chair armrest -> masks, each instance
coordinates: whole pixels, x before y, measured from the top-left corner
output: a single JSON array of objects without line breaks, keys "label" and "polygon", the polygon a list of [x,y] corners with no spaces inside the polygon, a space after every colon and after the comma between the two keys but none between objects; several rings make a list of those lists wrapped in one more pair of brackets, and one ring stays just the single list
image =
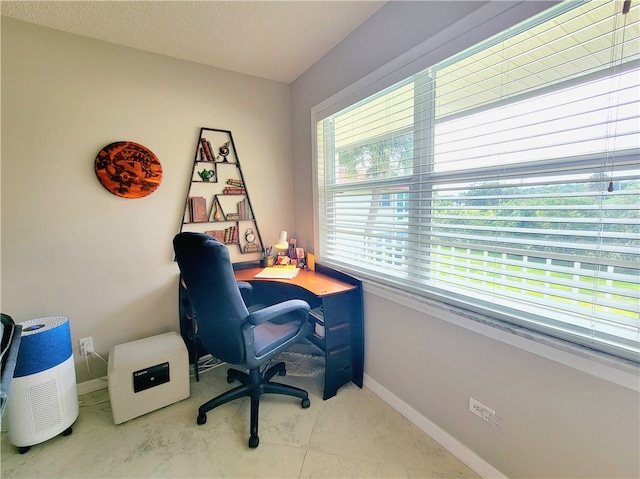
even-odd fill
[{"label": "chair armrest", "polygon": [[253,292],[253,287],[251,283],[243,281],[237,281],[237,285],[239,289],[246,306],[253,305],[254,301]]},{"label": "chair armrest", "polygon": [[292,300],[288,300],[259,310],[251,313],[248,318],[248,322],[255,326],[291,313],[299,313],[301,321],[309,314],[310,306],[305,301],[297,299]]}]

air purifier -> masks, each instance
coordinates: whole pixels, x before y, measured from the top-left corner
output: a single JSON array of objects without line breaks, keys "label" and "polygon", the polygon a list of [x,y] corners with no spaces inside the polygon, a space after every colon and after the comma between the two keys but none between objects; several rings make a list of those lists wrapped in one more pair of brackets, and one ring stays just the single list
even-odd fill
[{"label": "air purifier", "polygon": [[71,427],[77,418],[79,413],[75,368],[72,351],[72,345],[68,317],[53,316],[35,319],[19,323],[22,327],[21,341],[13,378],[6,406],[8,438],[23,453],[33,446],[60,434],[66,435],[71,433]]}]

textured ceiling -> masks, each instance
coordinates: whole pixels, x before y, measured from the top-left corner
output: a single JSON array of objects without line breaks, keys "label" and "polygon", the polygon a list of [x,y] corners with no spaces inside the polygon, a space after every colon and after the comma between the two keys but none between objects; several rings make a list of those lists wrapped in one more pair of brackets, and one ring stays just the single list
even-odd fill
[{"label": "textured ceiling", "polygon": [[63,31],[160,54],[218,67],[267,79],[290,83],[328,52],[383,5],[383,1],[9,1],[3,0],[0,5],[2,15]]}]

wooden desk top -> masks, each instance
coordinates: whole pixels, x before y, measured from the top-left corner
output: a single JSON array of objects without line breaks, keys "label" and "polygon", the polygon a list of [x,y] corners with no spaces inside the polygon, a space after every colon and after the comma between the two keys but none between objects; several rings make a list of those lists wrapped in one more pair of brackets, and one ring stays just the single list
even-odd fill
[{"label": "wooden desk top", "polygon": [[241,281],[261,281],[280,282],[295,285],[305,289],[318,297],[328,296],[341,293],[352,290],[358,287],[315,271],[301,270],[295,278],[291,279],[255,278],[254,276],[264,268],[252,268],[234,271],[236,280]]}]

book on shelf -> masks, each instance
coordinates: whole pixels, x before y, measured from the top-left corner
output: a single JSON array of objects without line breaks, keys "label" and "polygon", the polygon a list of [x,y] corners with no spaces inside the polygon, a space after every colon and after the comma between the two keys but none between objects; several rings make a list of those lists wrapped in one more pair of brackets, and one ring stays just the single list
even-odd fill
[{"label": "book on shelf", "polygon": [[184,213],[183,220],[184,223],[188,223],[193,222],[192,207],[191,201],[191,197],[188,197],[187,200]]},{"label": "book on shelf", "polygon": [[202,137],[201,140],[202,146],[205,154],[206,160],[207,161],[213,161],[213,157],[210,149],[210,145],[206,138]]},{"label": "book on shelf", "polygon": [[210,231],[205,231],[205,234],[209,235],[215,238],[221,242],[224,243],[224,239],[225,231],[223,230],[208,230]]},{"label": "book on shelf", "polygon": [[225,229],[224,232],[224,243],[237,243],[238,241],[238,230],[236,226],[232,226],[230,227]]},{"label": "book on shelf", "polygon": [[193,222],[206,222],[208,218],[206,208],[206,198],[198,196],[189,198],[190,212],[190,220]]},{"label": "book on shelf", "polygon": [[256,252],[260,251],[260,246],[254,243],[251,243],[244,246],[245,253]]},{"label": "book on shelf", "polygon": [[225,187],[223,190],[223,194],[228,195],[246,194],[246,191],[244,188],[236,187]]},{"label": "book on shelf", "polygon": [[226,220],[229,221],[236,221],[240,219],[241,219],[239,214],[237,213],[228,213],[226,216]]},{"label": "book on shelf", "polygon": [[237,205],[239,217],[242,220],[247,219],[246,204],[246,197],[245,199],[241,200]]},{"label": "book on shelf", "polygon": [[226,184],[237,187],[244,188],[244,184],[243,184],[242,180],[236,179],[228,179]]}]

